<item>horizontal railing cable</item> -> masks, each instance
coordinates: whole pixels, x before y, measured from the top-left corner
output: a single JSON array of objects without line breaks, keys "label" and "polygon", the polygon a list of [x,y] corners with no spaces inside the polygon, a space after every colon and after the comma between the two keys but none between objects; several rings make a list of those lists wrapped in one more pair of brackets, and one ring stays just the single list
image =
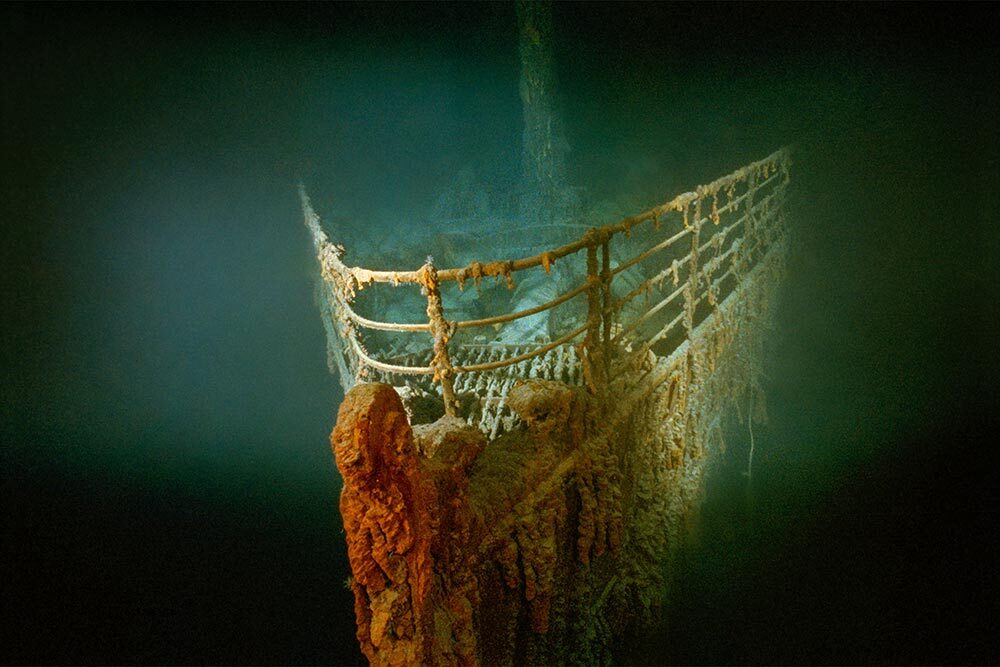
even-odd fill
[{"label": "horizontal railing cable", "polygon": [[[426,265],[415,271],[372,270],[343,264],[344,249],[329,241],[302,185],[299,192],[306,224],[319,257],[328,305],[324,317],[332,320],[326,335],[341,337],[344,345],[332,345],[340,374],[350,371],[356,381],[373,375],[397,383],[397,376],[433,376],[428,380],[402,380],[443,390],[446,411],[453,415],[458,405],[455,390],[478,395],[484,408],[477,424],[487,432],[495,435],[510,416],[505,397],[516,377],[539,377],[585,383],[596,391],[604,380],[612,358],[628,363],[645,354],[683,323],[688,337],[692,333],[700,303],[718,307],[720,298],[728,299],[738,286],[722,288],[730,277],[743,281],[768,253],[770,245],[776,241],[786,200],[790,161],[787,149],[782,150],[639,214],[602,227],[591,228],[578,239],[540,253],[512,260],[472,262],[462,268],[436,269],[429,257]],[[588,274],[580,284],[545,302],[512,312],[486,317],[451,321],[439,285],[454,280],[462,290],[470,280],[478,287],[483,278],[505,279],[509,289],[514,287],[513,273],[541,266],[548,274],[553,264],[586,248]],[[548,312],[586,292],[588,296],[586,321],[580,323],[576,311],[566,311],[572,330],[551,340],[511,345],[499,342],[451,341],[457,330],[494,327]],[[428,322],[400,323],[379,321],[359,314],[352,305],[357,291],[370,283],[419,284],[428,301]],[[610,248],[620,234],[630,236],[638,226],[650,221],[657,230],[664,215],[676,213],[683,227],[612,267]],[[430,334],[425,345],[384,337],[362,335],[364,331]],[[643,264],[689,237],[692,241],[686,254],[667,253],[666,266]],[[675,289],[651,304],[649,295],[640,313],[633,303],[640,294],[661,293],[668,278]],[[563,228],[584,228],[567,221],[549,226]],[[675,304],[681,312],[664,310]]]}]

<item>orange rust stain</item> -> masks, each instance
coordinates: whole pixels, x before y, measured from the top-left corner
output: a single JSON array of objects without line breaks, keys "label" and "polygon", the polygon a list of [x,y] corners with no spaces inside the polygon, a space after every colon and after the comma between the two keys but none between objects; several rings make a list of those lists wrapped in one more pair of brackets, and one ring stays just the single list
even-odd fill
[{"label": "orange rust stain", "polygon": [[359,642],[364,653],[373,664],[408,664],[419,655],[426,633],[428,604],[432,578],[430,554],[431,526],[427,498],[433,491],[420,476],[409,424],[398,394],[388,385],[368,384],[358,386],[347,395],[340,409],[331,442],[344,483],[340,503],[348,544],[348,554],[353,574],[351,586],[355,595]]}]

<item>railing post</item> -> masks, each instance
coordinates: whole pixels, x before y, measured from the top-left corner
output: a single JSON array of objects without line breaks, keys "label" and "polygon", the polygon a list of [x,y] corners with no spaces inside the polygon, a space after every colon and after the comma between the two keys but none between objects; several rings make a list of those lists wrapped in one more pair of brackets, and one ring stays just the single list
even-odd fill
[{"label": "railing post", "polygon": [[602,345],[601,327],[603,318],[602,282],[598,271],[597,248],[596,234],[587,247],[588,312],[588,329],[585,344],[587,358],[585,362],[589,371],[590,379],[594,393],[603,393],[605,389],[604,356],[601,349]]},{"label": "railing post", "polygon": [[603,336],[602,353],[605,377],[610,377],[611,351],[611,330],[612,326],[611,297],[611,284],[612,276],[610,264],[610,238],[606,238],[602,244],[602,257],[601,278],[603,294],[602,315]]},{"label": "railing post", "polygon": [[[685,310],[684,323],[688,339],[692,340],[698,297],[699,275],[699,254],[702,206],[701,192],[699,191],[695,206],[693,227],[691,235],[691,250],[690,254],[688,283],[685,292]],[[685,220],[688,214],[685,210]]]},{"label": "railing post", "polygon": [[457,402],[454,395],[453,380],[454,370],[451,364],[448,351],[448,343],[453,333],[452,328],[445,318],[436,269],[433,265],[432,259],[428,256],[428,261],[422,268],[422,280],[428,303],[427,313],[434,342],[431,366],[434,370],[434,380],[441,383],[445,414],[449,416],[457,416]]}]

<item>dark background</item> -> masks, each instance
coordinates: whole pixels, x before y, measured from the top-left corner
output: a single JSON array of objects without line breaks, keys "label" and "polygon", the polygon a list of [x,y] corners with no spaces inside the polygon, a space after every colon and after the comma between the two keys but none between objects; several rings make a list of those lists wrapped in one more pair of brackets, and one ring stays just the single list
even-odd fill
[{"label": "dark background", "polygon": [[[469,164],[498,189],[517,175],[520,134],[515,17],[510,4],[360,5],[32,5],[2,7],[2,252],[3,658],[4,663],[358,663],[347,564],[336,501],[340,482],[327,444],[341,390],[326,370],[323,332],[312,299],[312,257],[294,191],[304,178],[326,220],[346,235],[407,235],[459,168]],[[688,553],[669,622],[649,641],[622,647],[622,662],[743,663],[997,663],[997,598],[996,389],[998,194],[996,12],[988,5],[684,4],[556,4],[556,57],[573,179],[593,202],[623,193],[647,206],[786,145],[796,143],[793,254],[768,354],[770,426],[758,430],[752,490],[745,487],[746,439],[735,435],[709,483],[699,546]]]}]

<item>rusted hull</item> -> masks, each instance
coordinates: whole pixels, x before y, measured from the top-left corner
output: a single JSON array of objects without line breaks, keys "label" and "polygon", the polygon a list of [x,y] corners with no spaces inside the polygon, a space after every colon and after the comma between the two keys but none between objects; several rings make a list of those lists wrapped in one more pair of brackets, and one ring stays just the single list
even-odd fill
[{"label": "rusted hull", "polygon": [[[608,240],[648,218],[637,218],[587,234],[576,249],[586,248],[587,282],[571,294],[588,294],[587,320],[564,339],[498,360],[485,359],[480,348],[454,346],[454,351],[473,360],[456,366],[448,351],[450,338],[463,323],[445,321],[437,287],[443,276],[430,262],[416,274],[424,281],[435,348],[428,367],[373,360],[361,345],[354,326],[408,330],[426,326],[382,324],[354,315],[348,303],[362,283],[319,235],[317,244],[339,291],[333,291],[355,377],[342,405],[331,441],[344,482],[341,504],[351,566],[360,646],[372,664],[602,664],[610,661],[615,639],[650,626],[668,595],[677,554],[695,526],[706,467],[722,448],[727,419],[763,419],[761,350],[770,320],[771,301],[784,272],[785,238],[781,204],[787,182],[788,154],[780,152],[686,196],[679,208],[684,228],[635,257],[634,264],[685,239],[690,250],[617,300],[609,290],[616,272],[609,261]],[[445,416],[430,424],[412,425],[408,417],[427,394],[412,378],[433,375]],[[670,280],[673,291],[632,321],[619,321],[617,311],[644,291],[661,289]],[[372,371],[404,382],[357,384]],[[471,398],[483,417],[465,413],[460,398]],[[304,198],[307,222],[317,222]],[[741,208],[743,217],[722,225]]]},{"label": "rusted hull", "polygon": [[487,443],[483,433],[454,417],[411,428],[397,391],[387,384],[361,384],[348,393],[331,440],[344,481],[341,503],[352,565],[359,643],[372,664],[602,664],[610,661],[615,638],[651,625],[667,592],[670,565],[696,518],[705,466],[722,446],[720,421],[736,400],[756,400],[752,369],[742,361],[758,342],[760,328],[747,325],[737,330],[709,322],[692,345],[684,345],[674,355],[621,374],[615,395],[594,396],[585,389],[545,380],[525,381],[512,389],[508,400],[523,426]]}]

